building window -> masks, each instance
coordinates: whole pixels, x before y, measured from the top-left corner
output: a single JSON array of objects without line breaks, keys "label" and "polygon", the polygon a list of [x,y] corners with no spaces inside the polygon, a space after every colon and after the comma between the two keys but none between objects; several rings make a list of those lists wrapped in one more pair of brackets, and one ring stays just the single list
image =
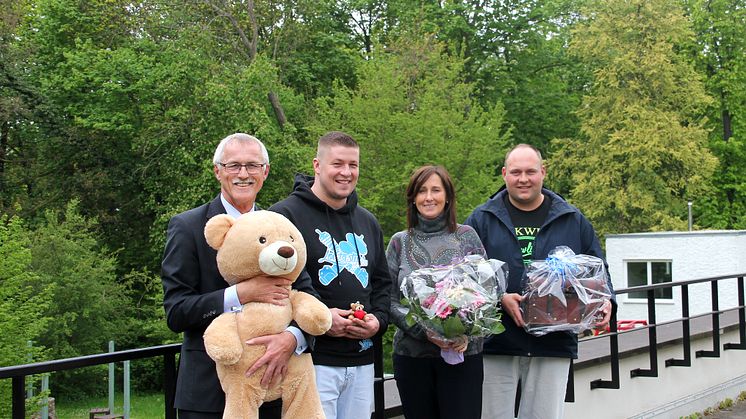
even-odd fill
[{"label": "building window", "polygon": [[[628,287],[658,284],[661,283],[672,282],[672,261],[626,261],[627,281]],[[672,288],[661,289],[655,290],[654,294],[656,299],[672,299]],[[648,294],[645,290],[640,292],[632,292],[628,294],[629,298],[646,299]]]}]

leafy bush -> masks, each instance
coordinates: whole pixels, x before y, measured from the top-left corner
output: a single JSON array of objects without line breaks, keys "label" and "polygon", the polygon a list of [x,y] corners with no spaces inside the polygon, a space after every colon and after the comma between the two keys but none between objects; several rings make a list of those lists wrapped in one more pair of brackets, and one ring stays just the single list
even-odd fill
[{"label": "leafy bush", "polygon": [[[43,348],[28,344],[41,337],[50,323],[50,317],[44,314],[50,305],[51,296],[47,293],[53,286],[41,287],[41,293],[35,291],[39,278],[30,270],[31,256],[29,232],[18,217],[0,216],[0,320],[0,366],[8,366],[27,363],[45,356]],[[11,400],[10,380],[1,380],[0,385],[0,399]],[[1,403],[0,408],[0,417],[10,417],[10,403]],[[29,381],[34,382],[34,378],[30,376]]]},{"label": "leafy bush", "polygon": [[[106,352],[109,340],[118,340],[118,336],[129,334],[132,327],[132,305],[124,286],[117,282],[116,271],[116,258],[97,243],[95,219],[86,219],[80,213],[77,201],[72,201],[62,214],[50,210],[45,213],[44,221],[31,235],[31,269],[38,279],[34,287],[37,294],[49,299],[50,303],[44,312],[45,316],[53,319],[39,336],[38,343],[47,349],[46,354],[50,359],[59,359]],[[81,397],[100,393],[106,389],[106,365],[55,373],[50,380],[50,388],[54,397]]]}]

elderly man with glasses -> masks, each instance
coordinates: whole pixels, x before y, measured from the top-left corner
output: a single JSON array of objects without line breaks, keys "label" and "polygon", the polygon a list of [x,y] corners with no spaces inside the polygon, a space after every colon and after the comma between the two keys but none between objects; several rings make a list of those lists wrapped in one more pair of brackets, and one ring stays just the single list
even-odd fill
[{"label": "elderly man with glasses", "polygon": [[[261,302],[280,305],[288,304],[290,280],[276,277],[260,277],[228,287],[218,271],[216,260],[216,251],[208,246],[203,233],[206,222],[215,215],[226,213],[235,217],[258,209],[254,202],[269,173],[269,158],[265,145],[252,135],[237,133],[224,138],[217,147],[213,159],[214,173],[221,186],[220,194],[210,202],[177,215],[170,220],[162,266],[162,280],[164,291],[164,303],[169,329],[184,333],[177,383],[175,402],[180,418],[216,419],[222,417],[225,401],[213,362],[205,352],[203,334],[210,322],[222,313],[239,310],[247,302]],[[250,344],[266,345],[266,353],[247,373],[253,373],[262,366],[267,367],[262,379],[262,385],[269,385],[284,374],[289,358],[295,353],[301,353],[308,347],[306,338],[298,328],[292,326],[282,333],[253,339]],[[281,418],[281,400],[263,404],[260,410],[260,419]],[[310,277],[304,273],[292,286],[297,289],[317,295],[310,284]]]}]

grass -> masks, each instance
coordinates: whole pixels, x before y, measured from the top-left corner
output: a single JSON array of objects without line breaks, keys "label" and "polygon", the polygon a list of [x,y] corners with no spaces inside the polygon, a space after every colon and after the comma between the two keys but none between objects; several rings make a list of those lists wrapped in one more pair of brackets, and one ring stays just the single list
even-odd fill
[{"label": "grass", "polygon": [[689,415],[680,417],[680,419],[698,419],[705,418],[712,415],[721,410],[725,410],[733,407],[736,402],[742,402],[746,401],[746,391],[739,392],[739,394],[735,402],[731,398],[727,398],[723,401],[719,402],[717,406],[711,407],[706,408],[703,412],[696,412]]},{"label": "grass", "polygon": [[738,403],[739,402],[744,402],[742,401],[746,400],[746,391],[741,391],[743,392],[740,392],[737,398]]},{"label": "grass", "polygon": [[718,406],[718,409],[723,410],[732,407],[734,404],[733,400],[729,398],[726,398],[726,399],[720,402]]},{"label": "grass", "polygon": [[[164,395],[156,393],[152,394],[137,394],[131,393],[130,404],[130,419],[160,419],[165,417],[164,406]],[[90,408],[103,407],[108,407],[108,397],[102,396],[88,399],[73,401],[56,400],[56,411],[59,419],[88,419]],[[117,393],[115,397],[114,410],[112,413],[120,414],[124,414],[123,403],[123,397],[122,393]]]}]

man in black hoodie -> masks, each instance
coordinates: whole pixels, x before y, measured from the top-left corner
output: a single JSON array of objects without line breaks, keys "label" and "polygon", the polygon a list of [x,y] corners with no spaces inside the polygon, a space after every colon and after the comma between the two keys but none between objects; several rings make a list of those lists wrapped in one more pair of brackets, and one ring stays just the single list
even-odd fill
[{"label": "man in black hoodie", "polygon": [[[302,233],[308,249],[306,269],[313,281],[313,286],[332,313],[333,321],[332,327],[326,335],[318,337],[312,354],[316,370],[316,379],[322,404],[327,419],[359,417],[369,417],[372,411],[373,397],[373,338],[386,332],[388,321],[390,278],[385,257],[382,231],[376,219],[369,211],[357,205],[356,185],[359,172],[359,147],[355,140],[345,133],[334,131],[324,135],[319,139],[316,157],[313,161],[315,177],[296,175],[294,190],[289,197],[269,208],[290,219]],[[351,316],[350,304],[357,302],[362,303],[367,314],[361,319]]]}]

